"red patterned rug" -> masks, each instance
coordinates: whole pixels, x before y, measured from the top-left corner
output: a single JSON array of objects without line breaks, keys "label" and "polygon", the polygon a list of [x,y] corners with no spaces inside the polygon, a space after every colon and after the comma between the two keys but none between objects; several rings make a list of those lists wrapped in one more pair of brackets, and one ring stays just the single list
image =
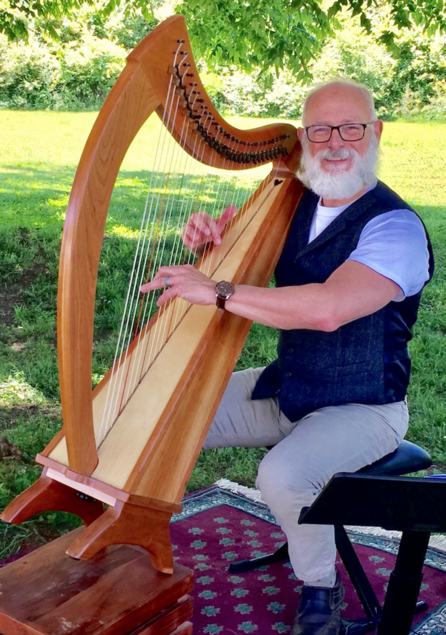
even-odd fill
[{"label": "red patterned rug", "polygon": [[[183,513],[172,518],[171,533],[176,561],[194,570],[195,578],[194,603],[194,635],[241,635],[248,632],[257,635],[289,634],[299,600],[302,583],[295,578],[289,561],[278,562],[244,574],[231,574],[228,570],[229,563],[242,559],[264,555],[276,550],[284,541],[284,536],[265,505],[215,485],[209,488],[186,496],[183,502]],[[446,553],[437,549],[429,548],[426,560],[420,598],[428,604],[428,611],[415,617],[411,634],[416,635],[446,635]],[[380,602],[384,599],[389,576],[394,567],[398,544],[397,540],[355,531],[349,534]],[[345,603],[342,614],[346,628],[353,622],[364,617],[362,608],[343,565],[338,564],[346,590]],[[0,567],[32,550],[28,548],[18,554],[0,562]]]},{"label": "red patterned rug", "polygon": [[[276,635],[280,633],[289,633],[298,602],[302,583],[295,577],[288,561],[271,564],[258,570],[236,575],[228,572],[228,566],[232,561],[268,554],[284,542],[284,537],[265,505],[229,491],[214,486],[188,496],[183,501],[184,508],[181,515],[174,517],[171,527],[171,534],[177,560],[195,571],[195,597],[194,634],[239,635],[243,633],[254,633],[258,635]],[[446,553],[430,548],[428,552],[420,598],[428,603],[428,611],[415,617],[412,633],[418,635],[444,635],[446,631]],[[355,532],[349,536],[357,546],[358,554],[379,600],[383,602],[389,576],[394,567],[398,544],[396,540]],[[365,616],[342,563],[338,563],[346,590],[345,604],[342,614],[346,624]]]}]

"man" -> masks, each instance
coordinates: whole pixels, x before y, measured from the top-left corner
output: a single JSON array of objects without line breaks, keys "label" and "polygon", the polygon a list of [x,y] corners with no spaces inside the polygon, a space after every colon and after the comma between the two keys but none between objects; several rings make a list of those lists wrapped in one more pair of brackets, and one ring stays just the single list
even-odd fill
[{"label": "man", "polygon": [[[335,472],[353,472],[395,450],[407,431],[408,417],[405,399],[410,369],[407,343],[416,316],[422,288],[433,274],[433,260],[429,240],[420,219],[397,195],[374,177],[383,123],[376,119],[372,98],[365,88],[353,82],[338,80],[317,87],[307,97],[302,118],[304,128],[297,130],[304,150],[299,176],[308,189],[299,205],[276,271],[277,288],[257,288],[244,285],[217,287],[217,293],[228,311],[280,329],[278,359],[265,369],[250,369],[233,375],[204,447],[239,446],[274,446],[261,463],[257,481],[264,501],[268,504],[288,538],[290,557],[296,577],[304,581],[302,598],[291,633],[295,635],[337,635],[340,630],[340,608],[345,594],[335,566],[334,528],[326,526],[297,525],[301,508],[310,504]],[[167,276],[170,286],[160,298],[159,305],[175,295],[197,304],[215,304],[217,284],[190,266],[162,268],[144,290],[162,287]],[[194,250],[206,242],[220,242],[220,232],[234,211],[229,209],[216,221],[201,213],[190,218],[184,233],[185,245]]]}]

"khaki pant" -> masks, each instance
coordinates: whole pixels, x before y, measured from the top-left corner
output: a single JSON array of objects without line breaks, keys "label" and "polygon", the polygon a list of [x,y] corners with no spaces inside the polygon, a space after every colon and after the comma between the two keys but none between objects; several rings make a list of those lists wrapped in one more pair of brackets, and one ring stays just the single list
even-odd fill
[{"label": "khaki pant", "polygon": [[337,472],[354,472],[395,450],[404,438],[409,423],[406,402],[374,406],[358,404],[351,404],[322,408],[293,423],[288,420],[280,410],[276,398],[252,401],[250,397],[258,377],[263,369],[249,369],[233,375],[204,445],[205,449],[219,447],[236,446],[249,447],[274,446],[261,462],[257,479],[257,486],[288,539],[291,564],[297,578],[308,582],[324,578],[333,572],[336,553],[333,527],[318,525],[297,525],[302,507],[310,505],[331,477]]}]

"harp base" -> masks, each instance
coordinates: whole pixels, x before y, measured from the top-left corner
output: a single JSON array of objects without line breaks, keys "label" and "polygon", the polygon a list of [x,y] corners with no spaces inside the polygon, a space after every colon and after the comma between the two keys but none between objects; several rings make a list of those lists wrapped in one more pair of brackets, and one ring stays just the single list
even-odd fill
[{"label": "harp base", "polygon": [[67,551],[68,555],[78,559],[90,559],[105,547],[115,544],[131,544],[143,547],[149,553],[153,568],[164,573],[173,573],[173,557],[169,531],[169,525],[171,513],[116,500],[116,505],[109,507],[101,516],[85,529],[81,533],[70,546]]},{"label": "harp base", "polygon": [[[163,573],[173,573],[173,557],[169,531],[169,523],[173,513],[178,513],[181,509],[180,505],[166,503],[145,497],[130,495],[119,491],[119,495],[127,496],[127,500],[106,497],[112,502],[104,512],[103,503],[82,491],[83,485],[66,479],[66,483],[49,477],[52,472],[45,466],[44,471],[37,481],[8,505],[0,516],[0,520],[9,523],[20,524],[34,515],[46,511],[66,511],[79,516],[87,527],[74,541],[67,551],[72,558],[87,560],[109,545],[124,544],[140,546],[149,553],[153,568]],[[104,493],[89,486],[88,493],[97,491],[100,496]],[[80,484],[80,492],[76,489]]]},{"label": "harp base", "polygon": [[187,595],[193,588],[193,571],[176,563],[172,576],[167,576],[153,569],[148,555],[141,549],[128,546],[110,547],[87,562],[73,560],[65,554],[67,547],[82,530],[78,529],[44,546],[0,570],[0,583],[2,590],[0,597],[0,632],[5,635],[75,635],[192,635],[192,598]]},{"label": "harp base", "polygon": [[34,515],[46,511],[63,511],[75,514],[81,518],[85,525],[90,525],[103,514],[104,509],[102,503],[88,497],[82,497],[73,489],[42,474],[37,481],[26,490],[7,506],[0,516],[0,520],[14,524],[20,524]]}]

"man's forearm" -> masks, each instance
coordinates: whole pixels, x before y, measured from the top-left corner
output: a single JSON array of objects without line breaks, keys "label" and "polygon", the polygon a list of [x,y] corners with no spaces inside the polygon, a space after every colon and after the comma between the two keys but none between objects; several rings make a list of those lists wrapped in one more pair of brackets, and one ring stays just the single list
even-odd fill
[{"label": "man's forearm", "polygon": [[333,331],[343,325],[377,311],[390,302],[400,290],[395,283],[362,264],[352,261],[346,261],[325,283],[270,289],[259,288],[241,285],[226,303],[227,310],[257,322],[281,329],[305,329],[327,331]]},{"label": "man's forearm", "polygon": [[226,302],[226,310],[256,322],[269,326],[285,330],[293,329],[330,330],[330,322],[327,318],[330,309],[324,305],[324,292],[323,285],[312,284],[301,287],[263,288],[245,285],[236,285],[234,294]]}]

